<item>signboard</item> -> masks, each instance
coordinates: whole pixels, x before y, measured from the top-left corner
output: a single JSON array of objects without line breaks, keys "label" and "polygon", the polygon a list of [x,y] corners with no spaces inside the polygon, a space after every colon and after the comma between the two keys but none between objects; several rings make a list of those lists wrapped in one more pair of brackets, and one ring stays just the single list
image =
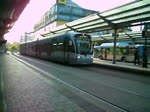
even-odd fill
[{"label": "signboard", "polygon": [[57,0],[57,3],[62,4],[66,4],[67,2],[67,0]]},{"label": "signboard", "polygon": [[91,36],[84,34],[78,34],[74,37],[78,38],[83,39],[91,39]]}]

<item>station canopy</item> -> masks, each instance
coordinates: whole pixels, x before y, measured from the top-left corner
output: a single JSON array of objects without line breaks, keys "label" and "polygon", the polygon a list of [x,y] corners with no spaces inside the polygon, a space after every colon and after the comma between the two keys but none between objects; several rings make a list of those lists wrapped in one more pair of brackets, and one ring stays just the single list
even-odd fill
[{"label": "station canopy", "polygon": [[72,22],[67,23],[52,30],[43,34],[43,36],[46,35],[58,33],[70,31],[74,31],[86,33],[91,33],[96,32],[109,30],[122,28],[135,26],[145,24],[147,20],[148,22],[150,19],[150,0],[142,0],[138,1],[132,2],[131,3],[115,8],[107,11],[101,12],[76,20]]},{"label": "station canopy", "polygon": [[[142,31],[132,31],[134,32],[130,32],[118,33],[117,37],[117,41],[120,42],[124,42],[138,44],[145,44],[145,38],[143,38],[142,33]],[[92,41],[96,41],[107,42],[113,42],[114,38],[112,34],[106,34],[104,35],[96,35],[92,36]],[[147,44],[149,44],[150,46],[150,38],[147,38]]]}]

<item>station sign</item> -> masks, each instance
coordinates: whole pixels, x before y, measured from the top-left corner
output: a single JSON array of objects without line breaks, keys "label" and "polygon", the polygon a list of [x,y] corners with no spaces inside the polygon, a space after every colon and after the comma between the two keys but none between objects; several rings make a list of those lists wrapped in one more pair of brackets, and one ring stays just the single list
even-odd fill
[{"label": "station sign", "polygon": [[57,3],[62,4],[66,4],[67,2],[67,0],[57,0]]},{"label": "station sign", "polygon": [[84,34],[78,34],[77,33],[76,38],[84,39],[82,38],[86,39],[90,39],[91,37],[91,36]]}]

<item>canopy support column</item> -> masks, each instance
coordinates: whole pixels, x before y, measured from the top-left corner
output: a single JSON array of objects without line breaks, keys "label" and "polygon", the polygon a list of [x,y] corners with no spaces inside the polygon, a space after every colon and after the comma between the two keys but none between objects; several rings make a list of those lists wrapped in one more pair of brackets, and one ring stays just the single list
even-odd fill
[{"label": "canopy support column", "polygon": [[116,46],[117,34],[117,29],[115,27],[114,32],[114,43],[113,56],[113,64],[117,63],[116,62]]},{"label": "canopy support column", "polygon": [[143,61],[142,66],[143,68],[147,68],[147,61],[148,63],[147,56],[147,35],[144,33],[147,32],[147,23],[145,26],[145,31],[143,33],[145,34],[141,36],[144,36],[145,40],[145,42],[143,54]]}]

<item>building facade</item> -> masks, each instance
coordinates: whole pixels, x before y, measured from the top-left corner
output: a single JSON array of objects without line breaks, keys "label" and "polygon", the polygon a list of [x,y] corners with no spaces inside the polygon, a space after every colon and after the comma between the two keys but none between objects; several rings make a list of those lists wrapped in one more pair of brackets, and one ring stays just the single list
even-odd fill
[{"label": "building facade", "polygon": [[73,21],[87,16],[98,12],[99,11],[96,11],[85,9],[81,7],[77,4],[71,0],[55,0],[55,4],[50,8],[50,10],[45,13],[41,18],[34,26],[34,31],[33,31],[35,35],[35,38],[39,35],[45,31],[49,31],[57,27],[58,26],[65,24],[65,23]]}]

